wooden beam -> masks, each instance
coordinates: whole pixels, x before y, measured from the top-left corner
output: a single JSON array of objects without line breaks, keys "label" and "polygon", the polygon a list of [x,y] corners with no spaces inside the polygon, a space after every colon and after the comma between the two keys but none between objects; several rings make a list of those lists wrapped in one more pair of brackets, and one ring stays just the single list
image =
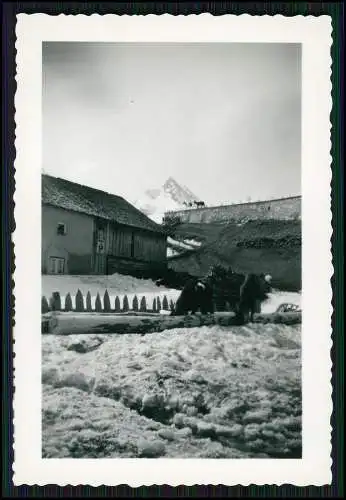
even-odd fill
[{"label": "wooden beam", "polygon": [[[150,313],[139,312],[135,314],[131,312],[127,314],[121,313],[86,313],[64,312],[55,312],[42,315],[42,334],[55,334],[59,335],[82,334],[94,334],[98,333],[109,334],[115,334],[128,333],[141,334],[159,332],[167,329],[182,328],[186,328],[215,325],[226,326],[236,326],[235,317],[234,313],[228,312],[221,312],[208,315],[173,316]],[[279,323],[290,325],[301,323],[301,312],[292,312],[290,313],[256,314],[254,318],[254,322],[259,323]]]}]

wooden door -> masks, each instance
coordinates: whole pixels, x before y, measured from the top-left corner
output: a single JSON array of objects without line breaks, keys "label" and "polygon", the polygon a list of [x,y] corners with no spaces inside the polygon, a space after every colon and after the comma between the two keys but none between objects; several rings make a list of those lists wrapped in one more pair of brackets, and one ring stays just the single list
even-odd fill
[{"label": "wooden door", "polygon": [[95,224],[94,241],[94,272],[97,274],[105,274],[106,249],[107,225],[105,221],[96,220]]}]

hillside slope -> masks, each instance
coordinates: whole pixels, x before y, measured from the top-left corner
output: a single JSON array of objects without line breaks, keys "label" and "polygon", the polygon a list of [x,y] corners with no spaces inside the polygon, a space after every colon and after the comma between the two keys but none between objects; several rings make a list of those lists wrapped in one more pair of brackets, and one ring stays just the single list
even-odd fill
[{"label": "hillside slope", "polygon": [[241,225],[232,223],[226,225],[218,224],[181,224],[174,231],[173,237],[177,239],[195,239],[202,243],[200,247],[190,251],[186,251],[169,259],[169,267],[177,271],[188,272],[197,276],[201,276],[208,272],[211,265],[217,264],[232,267],[235,271],[245,273],[250,272],[263,273],[270,273],[273,278],[273,288],[297,291],[301,289],[301,223],[297,221],[273,221],[251,221]]}]

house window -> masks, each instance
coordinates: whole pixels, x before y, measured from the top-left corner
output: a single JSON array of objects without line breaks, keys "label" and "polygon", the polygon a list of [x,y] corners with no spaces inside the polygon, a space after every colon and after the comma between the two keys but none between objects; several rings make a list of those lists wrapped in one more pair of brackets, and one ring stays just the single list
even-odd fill
[{"label": "house window", "polygon": [[66,224],[62,223],[58,223],[57,228],[57,234],[60,235],[66,235]]},{"label": "house window", "polygon": [[65,264],[65,260],[64,258],[56,257],[50,257],[49,266],[49,272],[52,274],[64,274]]}]

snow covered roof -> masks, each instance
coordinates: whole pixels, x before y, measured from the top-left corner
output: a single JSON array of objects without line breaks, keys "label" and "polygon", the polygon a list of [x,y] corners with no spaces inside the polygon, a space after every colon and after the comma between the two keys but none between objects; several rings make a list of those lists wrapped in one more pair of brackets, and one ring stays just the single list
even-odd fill
[{"label": "snow covered roof", "polygon": [[122,197],[99,190],[72,182],[65,179],[54,177],[46,174],[42,174],[42,204],[46,204],[73,211],[78,212],[112,221],[119,224],[130,226],[158,233],[165,233],[164,229],[150,219],[144,214],[128,202]]}]

